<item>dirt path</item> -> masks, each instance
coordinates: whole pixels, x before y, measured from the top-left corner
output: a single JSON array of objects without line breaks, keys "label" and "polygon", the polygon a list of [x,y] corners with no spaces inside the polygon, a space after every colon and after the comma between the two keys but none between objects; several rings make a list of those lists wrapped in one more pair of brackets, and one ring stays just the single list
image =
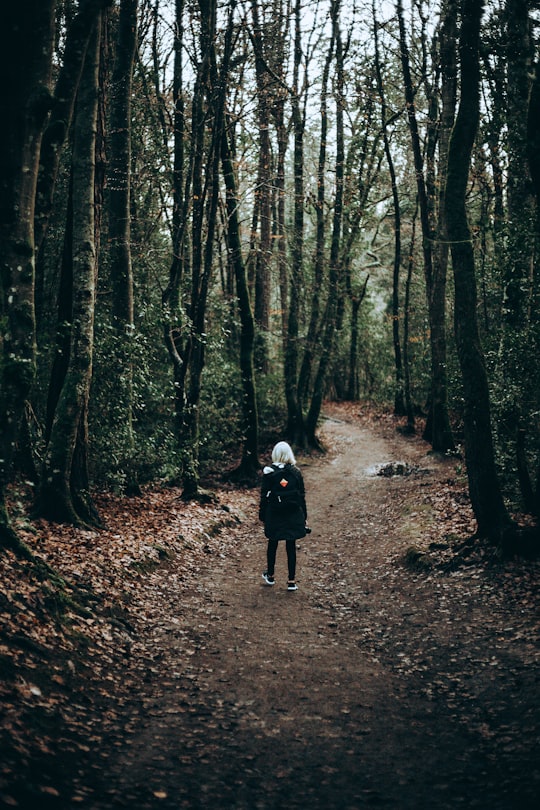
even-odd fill
[{"label": "dirt path", "polygon": [[[354,810],[365,807],[414,808],[533,808],[539,796],[538,694],[531,606],[510,605],[503,592],[474,567],[451,574],[414,572],[402,565],[405,551],[434,518],[427,501],[418,498],[419,487],[428,493],[441,486],[456,464],[429,459],[421,442],[377,437],[360,426],[329,419],[324,432],[336,451],[333,458],[303,464],[313,533],[298,545],[298,592],[287,593],[284,549],[279,548],[275,588],[261,584],[266,546],[255,513],[231,534],[227,554],[210,554],[197,579],[186,585],[173,565],[150,577],[144,633],[153,635],[153,656],[145,661],[145,682],[123,702],[124,727],[81,769],[79,784],[95,786],[92,798],[73,806],[104,808],[236,808],[240,809],[315,808]],[[386,478],[368,474],[372,465],[400,458],[422,469],[415,475]],[[409,495],[415,491],[414,508],[408,508]]]}]

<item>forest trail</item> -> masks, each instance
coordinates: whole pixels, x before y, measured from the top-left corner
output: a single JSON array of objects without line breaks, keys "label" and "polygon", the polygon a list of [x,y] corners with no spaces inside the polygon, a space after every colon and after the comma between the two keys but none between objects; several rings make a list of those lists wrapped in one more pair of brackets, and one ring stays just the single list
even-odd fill
[{"label": "forest trail", "polygon": [[[124,727],[93,752],[80,771],[77,807],[105,808],[227,808],[273,810],[290,807],[353,810],[366,807],[411,808],[533,808],[539,796],[538,687],[532,607],[515,604],[490,576],[474,565],[452,572],[412,570],[403,564],[406,548],[426,534],[436,517],[429,498],[452,474],[457,462],[430,458],[422,441],[378,435],[360,425],[329,418],[323,434],[333,449],[332,457],[302,462],[312,534],[298,544],[298,592],[287,592],[284,548],[278,550],[275,587],[264,586],[265,542],[255,506],[240,527],[228,533],[222,554],[211,553],[195,581],[182,582],[174,562],[152,574],[145,599],[145,647],[131,649],[139,668],[151,635],[152,655],[146,661],[146,675],[122,705]],[[372,465],[399,460],[410,463],[413,474],[390,477],[372,475]]]}]

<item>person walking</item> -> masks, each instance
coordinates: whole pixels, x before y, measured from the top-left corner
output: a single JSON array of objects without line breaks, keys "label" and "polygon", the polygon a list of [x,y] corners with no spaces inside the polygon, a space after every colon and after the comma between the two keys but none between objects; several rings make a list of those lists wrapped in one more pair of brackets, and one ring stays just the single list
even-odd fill
[{"label": "person walking", "polygon": [[268,539],[267,552],[267,567],[262,576],[266,585],[273,586],[275,582],[274,574],[277,549],[279,541],[284,541],[286,545],[288,572],[287,591],[297,591],[296,576],[296,540],[305,536],[310,531],[307,527],[307,513],[304,482],[301,472],[297,467],[293,451],[287,442],[281,441],[274,446],[272,453],[272,466],[264,466],[259,511],[259,519],[264,522],[265,535]]}]

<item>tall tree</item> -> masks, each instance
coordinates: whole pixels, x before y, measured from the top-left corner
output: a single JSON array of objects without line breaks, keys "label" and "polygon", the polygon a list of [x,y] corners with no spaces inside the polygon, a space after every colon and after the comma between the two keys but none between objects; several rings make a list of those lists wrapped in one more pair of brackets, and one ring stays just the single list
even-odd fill
[{"label": "tall tree", "polygon": [[523,497],[530,503],[529,491],[531,486],[527,472],[525,445],[538,432],[535,426],[538,409],[538,384],[540,372],[537,341],[533,324],[535,229],[535,205],[528,160],[527,122],[531,82],[533,48],[530,35],[531,22],[529,18],[531,3],[527,0],[507,0],[505,9],[506,27],[507,102],[508,160],[506,246],[504,275],[503,328],[499,357],[499,377],[501,381],[502,414],[499,441],[509,449],[509,456],[516,459]]},{"label": "tall tree", "polygon": [[257,477],[260,466],[258,444],[259,439],[258,408],[255,383],[254,356],[255,323],[251,303],[246,269],[242,254],[239,214],[239,203],[233,159],[234,149],[234,133],[230,125],[227,131],[223,131],[221,158],[226,191],[227,226],[226,235],[230,258],[234,271],[241,326],[240,345],[240,367],[243,391],[242,404],[244,442],[241,463],[233,475],[234,480],[252,483]]},{"label": "tall tree", "polygon": [[[67,22],[66,40],[63,52],[63,57],[55,85],[52,108],[43,137],[40,155],[40,166],[36,198],[35,229],[36,248],[38,252],[46,234],[52,209],[62,151],[71,125],[74,106],[86,52],[95,21],[101,10],[112,4],[113,0],[81,0],[73,20]],[[36,297],[38,305],[40,296]]]},{"label": "tall tree", "polygon": [[483,11],[483,0],[462,0],[459,50],[461,62],[459,107],[449,146],[448,171],[444,204],[447,232],[451,247],[455,294],[455,335],[464,391],[464,432],[469,492],[480,535],[498,541],[511,524],[503,500],[495,464],[492,435],[489,388],[484,357],[479,335],[477,316],[477,296],[474,253],[466,206],[466,194],[473,146],[478,126],[480,106],[479,101],[480,72],[479,67],[479,43],[480,23]]},{"label": "tall tree", "polygon": [[[176,7],[175,84],[174,237],[174,253],[167,287],[163,294],[165,342],[173,362],[176,406],[176,426],[182,467],[183,499],[206,499],[207,495],[199,487],[199,413],[202,375],[205,363],[207,302],[212,277],[219,194],[220,165],[223,139],[225,102],[232,47],[233,22],[236,5],[235,0],[230,0],[221,63],[218,67],[216,0],[199,0],[200,52],[191,106],[191,129],[186,167],[183,163],[183,137],[186,131],[182,94],[182,23],[183,1],[178,0]],[[186,266],[190,271],[190,279],[184,278]],[[190,288],[184,297],[183,283]]]},{"label": "tall tree", "polygon": [[434,233],[430,216],[430,202],[427,192],[421,141],[416,112],[415,93],[411,71],[409,50],[406,33],[402,0],[397,0],[401,59],[404,81],[404,88],[417,184],[421,227],[422,231],[422,247],[431,337],[430,341],[432,366],[431,370],[432,380],[430,403],[430,435],[425,437],[430,440],[434,450],[444,452],[454,449],[454,444],[448,412],[446,377],[446,348],[444,307],[445,273],[440,272],[435,278],[433,268],[433,252],[432,248]]},{"label": "tall tree", "polygon": [[185,383],[187,371],[187,349],[185,315],[181,301],[185,266],[187,259],[186,241],[188,226],[189,206],[193,161],[191,154],[188,171],[185,165],[185,141],[186,137],[184,73],[183,57],[184,39],[184,0],[175,0],[173,96],[174,107],[173,124],[173,156],[172,257],[168,283],[163,292],[162,298],[163,312],[163,331],[164,341],[173,367],[175,431],[179,441],[183,431],[183,422],[185,406]]},{"label": "tall tree", "polygon": [[95,195],[94,191],[97,118],[99,87],[99,66],[101,21],[100,16],[94,24],[79,87],[74,124],[72,164],[72,219],[71,252],[72,306],[68,365],[56,406],[44,459],[37,506],[39,513],[49,519],[81,525],[97,525],[99,520],[89,492],[88,459],[88,408],[92,370],[96,273]]},{"label": "tall tree", "polygon": [[0,67],[6,83],[0,102],[0,110],[3,123],[0,129],[0,310],[3,325],[0,343],[0,547],[9,546],[24,554],[29,552],[18,539],[11,525],[6,502],[6,489],[12,477],[14,455],[19,427],[25,403],[34,379],[36,354],[34,294],[35,253],[34,230],[35,200],[42,135],[52,100],[50,87],[54,29],[55,0],[22,0],[22,2],[5,4],[0,13]]},{"label": "tall tree", "polygon": [[326,180],[327,173],[328,133],[329,126],[328,115],[328,105],[330,72],[335,56],[335,25],[332,26],[321,79],[320,98],[320,131],[316,178],[317,189],[315,203],[315,243],[313,277],[313,290],[310,305],[310,315],[298,383],[298,395],[302,407],[307,402],[312,382],[314,364],[317,355],[316,348],[319,334],[325,274],[326,220],[325,212],[327,187]]},{"label": "tall tree", "polygon": [[287,419],[286,434],[296,446],[306,446],[306,436],[298,372],[299,356],[298,346],[299,326],[300,293],[303,277],[304,247],[304,207],[305,203],[304,180],[304,156],[305,108],[302,104],[300,71],[302,62],[301,0],[296,0],[294,11],[294,45],[292,103],[292,123],[294,139],[293,169],[294,179],[293,228],[291,258],[290,291],[288,306],[288,317],[285,334],[284,361],[285,394],[287,406]]},{"label": "tall tree", "polygon": [[[536,243],[532,305],[533,320],[532,329],[537,348],[537,356],[540,351],[540,262],[538,247],[540,243],[540,63],[536,62],[534,76],[529,100],[527,138],[528,144],[528,158],[536,205],[535,229]],[[534,514],[540,517],[540,451],[537,450],[536,463],[536,473],[532,481],[527,467],[527,478],[529,483],[522,487],[526,493],[529,486],[528,506]],[[537,397],[540,385],[536,385]]]},{"label": "tall tree", "polygon": [[388,166],[393,204],[394,228],[394,246],[392,300],[392,325],[395,371],[394,413],[399,416],[405,414],[404,383],[404,375],[400,337],[399,279],[402,258],[401,253],[401,214],[397,178],[389,139],[387,106],[382,76],[379,42],[378,25],[375,2],[373,2],[372,9],[377,88],[381,107],[381,125],[383,136],[384,150]]},{"label": "tall tree", "polygon": [[119,462],[126,479],[128,492],[138,492],[137,474],[134,465],[135,443],[133,427],[133,384],[132,349],[135,329],[133,277],[130,234],[131,208],[131,113],[132,79],[137,40],[137,24],[138,0],[121,0],[120,4],[114,69],[112,75],[110,126],[109,203],[108,229],[109,241],[109,259],[112,287],[112,321],[114,333],[114,365],[120,370],[116,384],[117,406],[114,410],[115,418],[114,431],[123,434],[124,459]]},{"label": "tall tree", "polygon": [[[205,324],[207,300],[212,264],[214,231],[217,208],[218,177],[223,115],[224,94],[217,95],[216,66],[216,0],[199,0],[201,65],[192,107],[193,199],[191,226],[191,287],[188,313],[191,321],[187,350],[189,377],[187,382],[183,429],[181,439],[183,450],[183,499],[199,498],[199,408],[201,377],[204,366],[206,335]],[[205,137],[211,119],[210,138]]]},{"label": "tall tree", "polygon": [[[430,339],[432,374],[431,403],[424,436],[432,443],[434,450],[444,452],[455,448],[448,410],[447,336],[446,329],[447,272],[449,256],[449,248],[442,211],[448,159],[448,148],[455,115],[457,79],[456,52],[457,28],[457,0],[444,0],[441,9],[441,18],[434,56],[440,61],[440,89],[434,85],[429,91],[429,127],[432,134],[432,148],[428,150],[428,169],[427,173],[430,205],[435,236],[432,257],[432,283],[429,291]],[[438,151],[438,162],[434,161],[436,146]]]},{"label": "tall tree", "polygon": [[343,197],[345,153],[344,148],[344,70],[343,47],[340,23],[340,0],[333,0],[331,7],[331,18],[333,35],[335,42],[336,76],[335,85],[336,127],[335,190],[333,220],[329,260],[328,293],[325,311],[320,357],[314,381],[310,405],[306,420],[306,430],[310,446],[318,446],[317,429],[325,388],[327,373],[334,350],[337,324],[338,303],[341,293],[341,272],[340,261],[343,215]]},{"label": "tall tree", "polygon": [[255,201],[260,229],[255,266],[255,295],[254,312],[259,331],[258,362],[262,368],[267,368],[267,348],[266,343],[270,325],[270,275],[272,251],[272,215],[271,211],[272,189],[272,154],[270,132],[270,103],[272,78],[269,67],[266,51],[272,47],[272,23],[265,25],[264,16],[266,7],[260,5],[260,0],[251,0],[253,34],[252,38],[255,57],[255,67],[257,87],[257,116],[259,140],[258,171]]}]

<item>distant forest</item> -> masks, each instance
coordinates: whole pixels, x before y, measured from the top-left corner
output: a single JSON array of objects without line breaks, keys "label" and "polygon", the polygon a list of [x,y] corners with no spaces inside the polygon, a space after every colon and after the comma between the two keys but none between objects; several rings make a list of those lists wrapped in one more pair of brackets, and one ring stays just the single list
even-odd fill
[{"label": "distant forest", "polygon": [[279,435],[299,450],[319,449],[318,427],[325,399],[364,401],[391,408],[407,433],[421,432],[435,452],[463,454],[479,535],[512,546],[519,534],[513,514],[540,516],[540,120],[539,5],[529,0],[136,0],[16,0],[0,10],[2,92],[0,126],[0,545],[27,554],[9,519],[9,493],[17,480],[33,487],[35,514],[50,520],[98,528],[101,521],[91,493],[97,486],[135,495],[145,483],[161,481],[181,487],[184,499],[205,497],[201,484],[209,470],[226,472],[233,483],[253,485],[260,468],[260,448]]}]

